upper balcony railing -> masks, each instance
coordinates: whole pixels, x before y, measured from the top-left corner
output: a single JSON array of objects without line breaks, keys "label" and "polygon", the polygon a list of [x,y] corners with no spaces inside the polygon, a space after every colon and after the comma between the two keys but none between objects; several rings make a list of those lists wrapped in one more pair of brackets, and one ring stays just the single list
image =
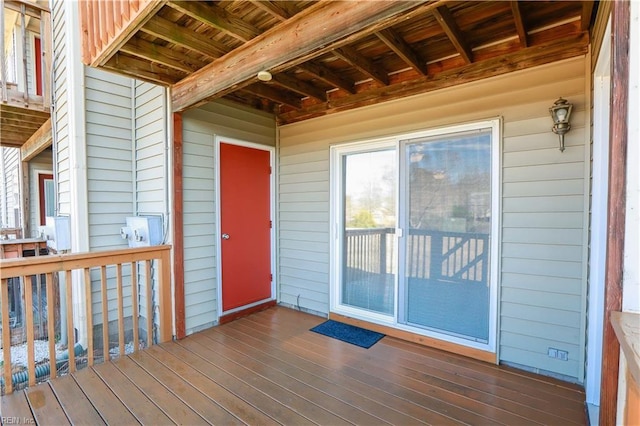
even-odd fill
[{"label": "upper balcony railing", "polygon": [[0,34],[10,34],[15,43],[5,43],[0,50],[0,95],[2,103],[48,111],[51,103],[52,32],[51,27],[51,15],[49,9],[32,2],[21,0],[0,0]]}]

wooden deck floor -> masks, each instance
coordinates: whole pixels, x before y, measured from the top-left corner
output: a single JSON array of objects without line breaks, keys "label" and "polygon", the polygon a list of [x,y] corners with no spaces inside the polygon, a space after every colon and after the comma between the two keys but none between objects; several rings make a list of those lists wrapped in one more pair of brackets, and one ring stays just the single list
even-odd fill
[{"label": "wooden deck floor", "polygon": [[491,365],[386,337],[367,350],[308,331],[324,319],[284,308],[276,307],[197,334],[180,341],[160,345],[117,361],[99,365],[2,398],[1,415],[5,423],[72,424],[211,424],[288,425],[311,424],[329,425],[352,424],[372,425],[385,424],[488,424],[495,425],[556,424],[561,425],[586,424],[583,390],[576,386],[511,369]]}]

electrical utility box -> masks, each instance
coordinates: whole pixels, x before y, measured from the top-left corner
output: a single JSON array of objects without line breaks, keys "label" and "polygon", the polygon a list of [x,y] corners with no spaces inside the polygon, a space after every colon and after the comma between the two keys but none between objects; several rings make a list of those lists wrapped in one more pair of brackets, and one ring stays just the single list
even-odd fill
[{"label": "electrical utility box", "polygon": [[46,217],[46,226],[39,226],[39,233],[47,242],[47,246],[57,252],[68,250],[71,250],[70,220],[69,216],[57,216],[53,217]]},{"label": "electrical utility box", "polygon": [[128,240],[129,247],[142,247],[160,245],[163,240],[163,221],[161,216],[137,216],[135,217],[126,217],[126,226],[120,229],[121,238]]}]

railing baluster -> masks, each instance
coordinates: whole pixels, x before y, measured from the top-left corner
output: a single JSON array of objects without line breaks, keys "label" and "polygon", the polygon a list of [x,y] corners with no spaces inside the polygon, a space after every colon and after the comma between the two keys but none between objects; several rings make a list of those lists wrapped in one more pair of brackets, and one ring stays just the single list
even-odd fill
[{"label": "railing baluster", "polygon": [[87,323],[87,338],[88,366],[92,366],[94,363],[94,351],[93,320],[92,297],[91,272],[90,268],[85,268],[84,271],[85,293],[85,304]]},{"label": "railing baluster", "polygon": [[27,338],[27,360],[28,380],[29,386],[35,385],[35,365],[34,342],[34,330],[33,307],[33,293],[31,276],[22,276],[25,294],[24,303],[25,301],[25,326]]},{"label": "railing baluster", "polygon": [[75,329],[73,321],[73,279],[71,270],[66,270],[65,273],[66,295],[67,317],[67,347],[69,367],[69,372],[72,373],[76,371],[75,358]]},{"label": "railing baluster", "polygon": [[132,303],[133,331],[133,349],[134,353],[138,351],[139,343],[139,313],[138,309],[139,303],[138,293],[137,268],[137,262],[131,262],[131,275],[132,297]]},{"label": "railing baluster", "polygon": [[46,274],[45,282],[47,302],[47,327],[49,355],[50,373],[49,377],[54,379],[57,375],[55,340],[55,319],[54,288],[53,273],[50,272]]},{"label": "railing baluster", "polygon": [[107,362],[110,358],[109,349],[109,337],[108,314],[107,282],[106,270],[106,266],[102,265],[101,268],[101,292],[102,314],[103,352],[103,360]]},{"label": "railing baluster", "polygon": [[13,389],[12,382],[11,347],[11,343],[9,310],[8,279],[1,279],[0,300],[0,306],[2,309],[2,333],[3,355],[3,375],[5,386],[5,393],[11,393]]},{"label": "railing baluster", "polygon": [[123,292],[122,273],[122,264],[118,263],[116,266],[116,286],[117,296],[118,318],[118,334],[119,352],[119,356],[122,357],[125,355],[124,320]]},{"label": "railing baluster", "polygon": [[153,346],[153,300],[152,291],[151,268],[151,261],[147,260],[145,262],[145,273],[146,295],[147,324],[147,347]]}]

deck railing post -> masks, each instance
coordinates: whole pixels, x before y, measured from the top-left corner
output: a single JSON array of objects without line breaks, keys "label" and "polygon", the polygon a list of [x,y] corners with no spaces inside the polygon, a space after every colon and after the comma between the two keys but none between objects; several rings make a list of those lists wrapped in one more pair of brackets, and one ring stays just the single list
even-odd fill
[{"label": "deck railing post", "polygon": [[[1,97],[0,102],[8,102],[7,89],[7,78],[4,46],[0,50],[0,79],[1,91],[0,95]],[[5,29],[5,9],[4,0],[0,0],[0,34],[2,34],[4,39]]]},{"label": "deck railing post", "polygon": [[160,273],[158,279],[158,294],[160,331],[159,334],[159,343],[170,341],[173,335],[172,322],[171,288],[171,275],[170,252],[169,250],[163,250],[159,263],[159,267]]}]

